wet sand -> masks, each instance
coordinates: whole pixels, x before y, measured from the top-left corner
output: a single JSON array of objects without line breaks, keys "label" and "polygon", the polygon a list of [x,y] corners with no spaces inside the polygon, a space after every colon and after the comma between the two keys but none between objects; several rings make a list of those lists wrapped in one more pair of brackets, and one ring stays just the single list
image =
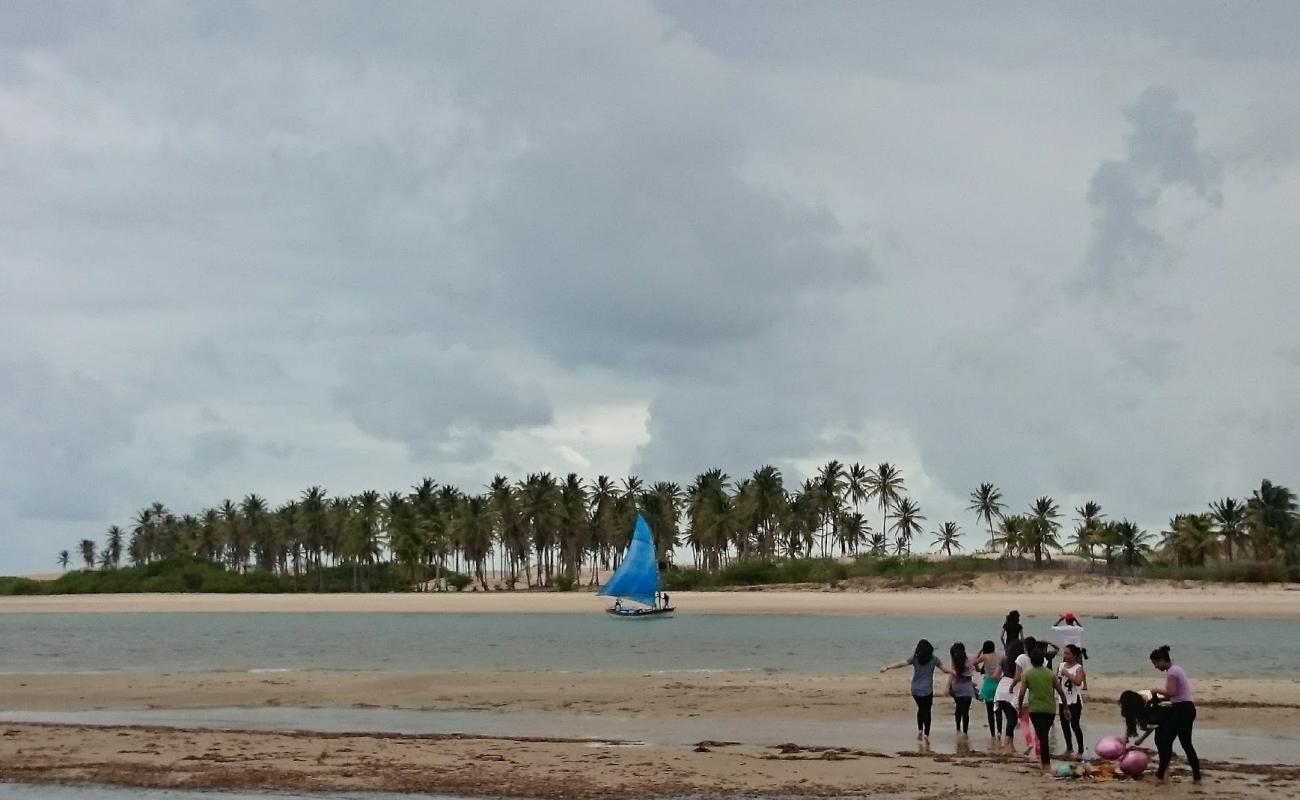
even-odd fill
[{"label": "wet sand", "polygon": [[[920,797],[947,796],[1040,796],[1066,787],[1039,774],[1026,759],[967,752],[956,755],[931,755],[907,748],[891,753],[842,748],[805,748],[793,743],[772,747],[703,742],[694,747],[642,747],[593,742],[527,738],[185,731],[66,726],[0,725],[0,779],[47,782],[83,781],[142,787],[446,792],[466,795],[547,798],[608,798],[756,796],[815,797],[846,795]],[[1207,763],[1206,789],[1215,797],[1263,798],[1295,797],[1300,768]],[[1081,780],[1068,783],[1071,797],[1100,798],[1150,794],[1150,784],[1113,780]],[[1193,790],[1182,767],[1173,770],[1174,787],[1161,795],[1183,796]]]},{"label": "wet sand", "polygon": [[[873,589],[822,590],[812,585],[801,591],[781,590],[672,593],[673,603],[685,613],[720,614],[868,615],[935,615],[1000,617],[1012,607],[1027,615],[1056,617],[1064,604],[1082,616],[1104,615],[1232,619],[1300,619],[1300,585],[1228,585],[1056,575],[1010,573],[959,579],[953,585],[927,589],[888,588],[889,581],[872,583]],[[593,614],[608,603],[590,592],[466,592],[458,593],[230,595],[145,594],[0,597],[0,613],[212,612],[531,613]]]},{"label": "wet sand", "polygon": [[[1034,793],[1052,786],[1024,758],[990,755],[980,708],[972,716],[971,749],[961,748],[951,731],[949,700],[936,700],[934,750],[916,752],[907,682],[897,674],[849,676],[749,673],[632,674],[506,670],[483,672],[104,673],[99,675],[0,675],[0,707],[11,709],[282,707],[464,709],[498,713],[508,729],[512,713],[529,719],[527,736],[515,730],[477,735],[180,729],[141,725],[39,724],[0,722],[0,779],[31,781],[91,781],[133,786],[252,789],[372,790],[536,797],[614,798],[695,795],[826,796],[838,794],[929,796],[955,788],[981,796],[1008,790]],[[1198,730],[1239,729],[1259,735],[1295,733],[1294,719],[1300,708],[1300,681],[1291,679],[1201,681]],[[1300,766],[1228,763],[1202,745],[1203,756],[1216,762],[1207,787],[1218,797],[1284,797],[1300,788]],[[587,741],[588,736],[553,735],[546,722],[576,714],[595,720],[632,721],[638,729],[664,734],[650,744]],[[1109,678],[1089,696],[1084,725],[1094,738],[1117,724],[1112,695],[1144,678]],[[846,730],[856,723],[884,732],[874,746],[808,740],[815,725],[834,731],[834,722]],[[1071,793],[1098,798],[1147,789],[1128,781],[1071,782]],[[735,744],[697,746],[681,736],[699,731],[701,721],[721,726]]]}]

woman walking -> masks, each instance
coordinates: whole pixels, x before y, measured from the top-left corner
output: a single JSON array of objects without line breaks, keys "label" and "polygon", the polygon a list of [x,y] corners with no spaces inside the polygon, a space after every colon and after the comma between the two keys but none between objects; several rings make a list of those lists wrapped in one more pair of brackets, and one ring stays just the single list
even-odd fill
[{"label": "woman walking", "polygon": [[1077,758],[1082,758],[1084,747],[1083,735],[1081,727],[1082,705],[1082,691],[1087,690],[1087,675],[1082,663],[1082,649],[1074,644],[1066,644],[1062,652],[1062,663],[1057,670],[1057,676],[1065,692],[1066,701],[1061,710],[1061,727],[1064,735],[1066,755],[1070,754],[1073,746]]},{"label": "woman walking", "polygon": [[996,709],[1003,719],[1000,747],[1008,752],[1015,752],[1014,737],[1018,720],[1018,701],[1015,693],[1017,670],[1017,660],[1022,654],[1021,643],[1018,639],[1011,642],[998,666],[999,681],[996,689],[995,700]]},{"label": "woman walking", "polygon": [[931,721],[933,700],[933,677],[935,670],[948,673],[935,653],[932,645],[927,639],[920,639],[917,644],[913,655],[905,660],[883,666],[879,669],[883,673],[889,670],[909,666],[913,666],[913,675],[911,683],[911,693],[917,707],[917,738],[925,748],[930,744]]},{"label": "woman walking", "polygon": [[1004,647],[1004,651],[1009,648],[1012,642],[1022,641],[1024,629],[1020,621],[1020,615],[1018,610],[1012,610],[1007,614],[1000,633],[1000,640]]},{"label": "woman walking", "polygon": [[1154,729],[1158,756],[1157,783],[1163,783],[1172,757],[1174,740],[1178,741],[1183,750],[1195,783],[1200,784],[1202,776],[1199,759],[1192,742],[1192,732],[1196,714],[1190,681],[1181,667],[1172,663],[1169,645],[1164,645],[1151,652],[1150,659],[1156,669],[1166,674],[1165,688],[1142,693],[1127,691],[1120,695],[1121,711],[1125,718],[1128,738],[1136,737],[1138,726],[1145,730],[1134,744],[1141,744]]},{"label": "woman walking", "polygon": [[958,641],[950,647],[951,667],[948,694],[954,698],[955,703],[954,718],[957,734],[962,737],[968,736],[970,708],[976,693],[974,682],[974,670],[968,659],[964,644]]},{"label": "woman walking", "polygon": [[1002,717],[996,708],[997,690],[1000,677],[1001,679],[1000,666],[1001,657],[996,652],[996,645],[992,640],[986,640],[975,660],[976,670],[983,674],[979,695],[986,708],[987,719],[991,737],[996,743],[1002,731]]},{"label": "woman walking", "polygon": [[1068,719],[1070,714],[1064,691],[1055,674],[1045,666],[1045,654],[1042,648],[1036,648],[1030,656],[1032,666],[1024,676],[1017,697],[1023,705],[1027,694],[1030,720],[1038,743],[1038,752],[1041,770],[1046,774],[1050,768],[1050,749],[1048,745],[1048,738],[1054,725],[1058,707],[1058,697],[1063,719]]}]

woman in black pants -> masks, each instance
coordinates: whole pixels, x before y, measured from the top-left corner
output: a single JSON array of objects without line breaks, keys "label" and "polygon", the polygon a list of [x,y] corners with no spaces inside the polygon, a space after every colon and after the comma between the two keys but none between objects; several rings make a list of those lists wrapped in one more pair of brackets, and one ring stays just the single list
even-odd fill
[{"label": "woman in black pants", "polygon": [[935,670],[948,673],[937,656],[931,643],[925,639],[921,639],[917,644],[913,655],[905,660],[883,666],[879,669],[882,673],[889,670],[909,666],[913,666],[913,675],[911,683],[911,693],[917,708],[917,739],[927,748],[930,742],[931,716],[933,701],[933,675]]},{"label": "woman in black pants", "polygon": [[[1082,650],[1074,644],[1066,644],[1062,652],[1063,662],[1056,671],[1066,695],[1066,701],[1061,710],[1061,726],[1065,742],[1067,755],[1077,746],[1076,755],[1081,758],[1084,751],[1084,743],[1081,725],[1082,705],[1082,691],[1087,689],[1087,675],[1082,663]],[[1064,712],[1067,707],[1070,712],[1067,716]]]},{"label": "woman in black pants", "polygon": [[954,718],[957,734],[963,737],[968,735],[970,708],[976,693],[974,678],[974,671],[968,660],[967,652],[963,643],[957,642],[950,647],[951,665],[950,680],[948,684],[948,694],[954,698],[955,705]]},{"label": "woman in black pants", "polygon": [[996,698],[998,682],[1001,677],[1000,668],[1001,656],[996,653],[996,644],[992,641],[986,639],[979,655],[974,660],[977,670],[983,674],[983,680],[980,686],[980,699],[985,703],[988,725],[991,736],[996,742],[1002,734],[1002,716],[996,709]]},{"label": "woman in black pants", "polygon": [[1156,744],[1159,757],[1159,762],[1156,775],[1157,781],[1163,783],[1172,755],[1174,739],[1180,743],[1192,773],[1194,783],[1200,783],[1201,777],[1199,758],[1192,743],[1192,731],[1196,713],[1190,681],[1182,668],[1172,663],[1169,645],[1164,645],[1151,652],[1150,659],[1154,667],[1167,675],[1164,688],[1152,694],[1162,693],[1169,701],[1169,709],[1165,718],[1156,730]]}]

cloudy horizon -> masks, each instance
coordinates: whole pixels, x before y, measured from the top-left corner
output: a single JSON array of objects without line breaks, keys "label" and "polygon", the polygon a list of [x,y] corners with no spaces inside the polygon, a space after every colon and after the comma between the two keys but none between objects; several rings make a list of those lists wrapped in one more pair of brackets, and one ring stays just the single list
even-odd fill
[{"label": "cloudy horizon", "polygon": [[966,497],[983,480],[997,484],[1013,509],[1050,494],[1067,514],[1086,499],[1151,528],[1223,496],[1244,496],[1263,479],[1300,484],[1300,292],[1294,202],[1300,194],[1300,6],[1288,3],[1042,4],[975,9],[959,4],[604,2],[527,3],[17,2],[0,5],[0,532],[0,574],[54,571],[56,555],[157,500],[186,513],[255,491],[278,503],[317,483],[335,494],[408,487],[424,476],[472,491],[499,473],[572,472],[685,482],[712,466],[739,478],[768,462],[782,468],[789,489],[827,460],[899,464],[931,530],[951,518],[982,543]]}]

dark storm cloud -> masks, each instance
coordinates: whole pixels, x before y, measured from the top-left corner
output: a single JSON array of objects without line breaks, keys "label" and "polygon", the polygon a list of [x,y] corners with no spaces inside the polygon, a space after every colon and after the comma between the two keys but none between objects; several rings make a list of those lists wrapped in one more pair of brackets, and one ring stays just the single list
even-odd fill
[{"label": "dark storm cloud", "polygon": [[1149,87],[1131,104],[1122,109],[1130,128],[1124,161],[1104,161],[1093,176],[1087,195],[1094,217],[1085,273],[1080,278],[1080,286],[1109,295],[1130,287],[1132,278],[1153,266],[1166,266],[1174,256],[1170,246],[1154,219],[1165,191],[1182,185],[1211,206],[1222,205],[1219,170],[1213,159],[1198,148],[1195,115],[1179,107],[1177,93],[1166,87]]}]

